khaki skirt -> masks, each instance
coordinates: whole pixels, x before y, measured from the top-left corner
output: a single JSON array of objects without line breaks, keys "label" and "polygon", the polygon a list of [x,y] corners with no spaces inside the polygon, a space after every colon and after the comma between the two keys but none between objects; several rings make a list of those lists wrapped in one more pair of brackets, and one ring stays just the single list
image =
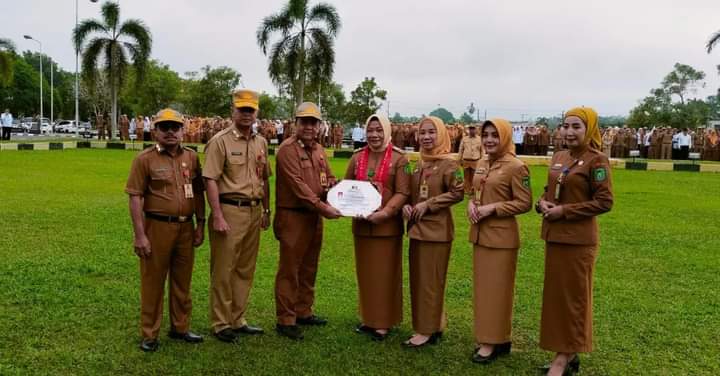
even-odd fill
[{"label": "khaki skirt", "polygon": [[416,333],[427,335],[442,331],[446,328],[447,320],[444,308],[444,299],[447,276],[448,265],[452,242],[432,242],[410,239],[409,263],[410,267],[410,283],[412,310],[413,328]]},{"label": "khaki skirt", "polygon": [[592,327],[593,313],[592,302],[593,298],[592,285],[593,273],[597,251],[597,246],[574,245],[546,242],[545,273],[541,321],[540,342],[540,347],[549,351],[567,353],[592,352]]},{"label": "khaki skirt", "polygon": [[511,341],[511,335],[514,291],[518,249],[505,249],[489,248],[474,244],[473,261],[473,283],[474,331],[476,344],[500,344]]},{"label": "khaki skirt", "polygon": [[389,329],[399,324],[402,320],[402,236],[380,237],[370,237],[354,235],[356,274],[358,283],[359,309],[360,316],[363,324],[372,328],[381,329]]}]

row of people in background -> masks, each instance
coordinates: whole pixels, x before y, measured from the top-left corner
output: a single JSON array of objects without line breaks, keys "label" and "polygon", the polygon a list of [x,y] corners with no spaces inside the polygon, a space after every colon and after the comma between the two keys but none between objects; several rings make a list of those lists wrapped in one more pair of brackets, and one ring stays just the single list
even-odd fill
[{"label": "row of people in background", "polygon": [[[162,110],[155,119],[157,145],[140,153],[133,162],[127,186],[135,238],[134,247],[141,263],[141,350],[156,351],[161,320],[165,279],[170,275],[170,337],[192,343],[204,340],[189,330],[191,277],[194,254],[192,250],[204,241],[205,191],[210,207],[210,319],[214,335],[221,341],[235,342],[240,334],[262,335],[263,329],[249,324],[246,315],[261,233],[271,225],[268,142],[251,129],[258,109],[258,93],[243,89],[234,94],[233,125],[217,133],[208,143],[204,169],[194,151],[180,146],[186,121],[175,110]],[[402,344],[410,349],[439,343],[447,326],[447,312],[444,302],[448,268],[455,232],[451,207],[463,200],[463,168],[452,151],[450,132],[438,117],[424,117],[418,124],[419,162],[410,163],[401,149],[392,144],[392,126],[386,116],[375,113],[365,124],[367,146],[358,149],[351,159],[344,178],[370,182],[382,196],[381,208],[366,218],[353,218],[352,231],[354,239],[360,322],[355,331],[382,342],[401,321],[403,308],[402,248],[406,222],[409,241],[409,274],[413,335]],[[545,190],[534,207],[543,219],[541,235],[546,244],[540,347],[557,354],[546,370],[554,376],[578,371],[578,353],[592,351],[592,276],[598,249],[597,215],[611,210],[613,199],[608,158],[600,152],[601,138],[594,109],[577,108],[567,112],[560,132],[568,150],[554,153]],[[515,156],[511,125],[501,118],[485,121],[479,129],[485,155],[476,162],[467,217],[471,225],[469,240],[473,245],[474,362],[486,364],[510,352],[515,276],[520,238],[515,216],[529,211],[533,204],[528,166]],[[305,102],[296,109],[295,133],[280,145],[276,157],[275,216],[271,226],[280,245],[280,258],[275,280],[276,332],[293,340],[303,339],[302,325],[325,325],[328,321],[314,313],[315,282],[323,235],[323,219],[340,218],[340,212],[327,203],[328,190],[337,182],[317,137],[323,120],[317,105]]]}]

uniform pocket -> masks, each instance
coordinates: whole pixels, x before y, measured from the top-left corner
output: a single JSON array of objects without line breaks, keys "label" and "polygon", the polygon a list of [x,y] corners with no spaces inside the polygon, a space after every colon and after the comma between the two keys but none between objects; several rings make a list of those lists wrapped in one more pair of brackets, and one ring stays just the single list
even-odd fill
[{"label": "uniform pocket", "polygon": [[243,156],[229,156],[228,159],[229,163],[233,165],[241,165],[246,163],[246,158]]}]

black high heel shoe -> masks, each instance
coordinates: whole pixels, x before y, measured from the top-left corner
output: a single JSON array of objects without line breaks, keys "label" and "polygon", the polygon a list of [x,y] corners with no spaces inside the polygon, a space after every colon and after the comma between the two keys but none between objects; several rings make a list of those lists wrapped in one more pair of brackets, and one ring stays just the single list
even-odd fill
[{"label": "black high heel shoe", "polygon": [[407,348],[419,348],[428,345],[434,345],[440,342],[443,334],[444,333],[439,331],[434,333],[424,342],[420,344],[413,344],[411,341],[412,337],[409,338],[409,339],[402,343],[403,346]]},{"label": "black high heel shoe", "polygon": [[[580,360],[577,354],[569,361],[568,361],[563,371],[563,376],[570,376],[579,372],[580,368]],[[539,369],[544,374],[548,373],[553,363],[549,363]]]},{"label": "black high heel shoe", "polygon": [[493,346],[493,350],[489,355],[485,356],[479,354],[478,351],[480,347],[476,348],[472,356],[472,362],[480,364],[489,364],[496,360],[499,356],[509,354],[511,350],[511,342],[507,342],[500,344],[496,344]]}]

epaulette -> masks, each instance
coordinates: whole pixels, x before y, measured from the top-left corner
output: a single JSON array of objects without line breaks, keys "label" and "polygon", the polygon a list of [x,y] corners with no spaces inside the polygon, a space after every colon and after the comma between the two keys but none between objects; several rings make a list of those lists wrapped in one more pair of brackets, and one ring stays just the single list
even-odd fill
[{"label": "epaulette", "polygon": [[405,154],[405,151],[396,146],[393,146],[393,150],[399,152],[401,154]]}]

